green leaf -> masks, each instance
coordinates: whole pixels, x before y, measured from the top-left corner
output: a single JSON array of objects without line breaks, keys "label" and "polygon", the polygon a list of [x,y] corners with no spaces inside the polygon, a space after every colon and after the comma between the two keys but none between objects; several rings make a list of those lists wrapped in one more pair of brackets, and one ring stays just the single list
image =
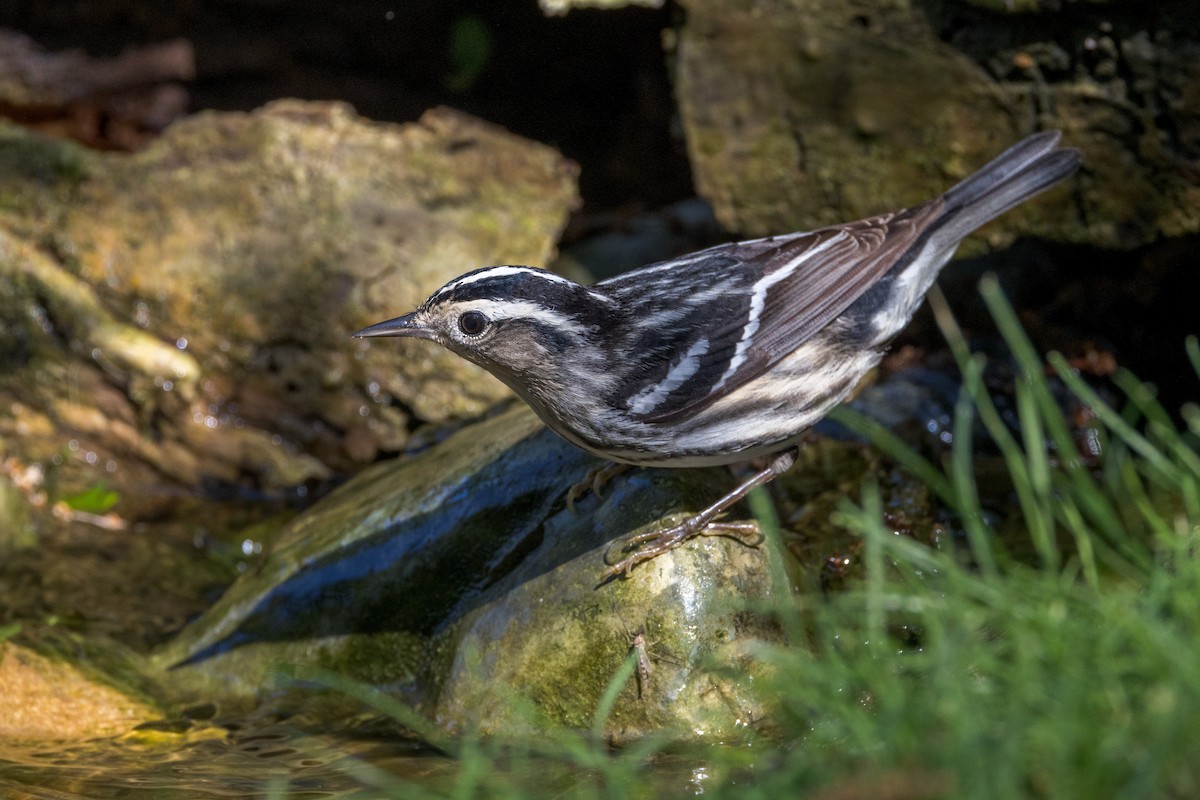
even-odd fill
[{"label": "green leaf", "polygon": [[94,514],[104,514],[111,510],[119,501],[119,494],[111,489],[103,481],[97,481],[87,489],[74,495],[62,499],[72,510]]},{"label": "green leaf", "polygon": [[494,37],[488,25],[481,17],[471,14],[466,14],[459,17],[454,21],[450,32],[449,53],[452,69],[451,74],[445,80],[446,87],[454,92],[462,93],[471,89],[485,70],[491,59],[494,48]]}]

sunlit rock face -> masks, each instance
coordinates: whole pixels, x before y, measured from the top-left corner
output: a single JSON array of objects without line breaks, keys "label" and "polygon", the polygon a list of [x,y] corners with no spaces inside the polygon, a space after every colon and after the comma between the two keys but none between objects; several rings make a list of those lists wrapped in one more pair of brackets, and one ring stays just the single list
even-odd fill
[{"label": "sunlit rock face", "polygon": [[329,477],[403,447],[415,423],[476,415],[507,391],[484,372],[443,351],[409,342],[377,347],[348,337],[357,328],[412,307],[448,279],[476,266],[498,262],[545,264],[576,195],[574,167],[554,151],[462,114],[439,108],[408,125],[372,124],[341,104],[279,101],[253,113],[202,113],[176,124],[146,149],[134,155],[101,154],[0,126],[0,409],[0,449],[28,460],[55,464],[60,482],[83,486],[100,478],[129,497],[213,480],[276,488]]}]

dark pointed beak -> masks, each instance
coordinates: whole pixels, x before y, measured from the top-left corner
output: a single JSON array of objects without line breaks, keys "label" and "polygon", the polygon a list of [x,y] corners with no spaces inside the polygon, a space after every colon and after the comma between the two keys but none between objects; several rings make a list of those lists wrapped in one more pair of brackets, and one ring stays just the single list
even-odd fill
[{"label": "dark pointed beak", "polygon": [[432,339],[433,335],[431,330],[421,325],[415,320],[416,312],[373,325],[358,331],[351,336],[355,338],[382,337],[397,337],[402,336]]}]

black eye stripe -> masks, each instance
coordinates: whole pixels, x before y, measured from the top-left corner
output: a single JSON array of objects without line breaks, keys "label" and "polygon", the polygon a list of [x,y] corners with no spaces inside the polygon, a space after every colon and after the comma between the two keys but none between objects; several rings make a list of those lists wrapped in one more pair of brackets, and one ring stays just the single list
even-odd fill
[{"label": "black eye stripe", "polygon": [[471,310],[462,314],[458,320],[458,325],[460,329],[465,335],[472,336],[480,335],[487,328],[489,321],[487,317],[481,312],[476,310]]}]

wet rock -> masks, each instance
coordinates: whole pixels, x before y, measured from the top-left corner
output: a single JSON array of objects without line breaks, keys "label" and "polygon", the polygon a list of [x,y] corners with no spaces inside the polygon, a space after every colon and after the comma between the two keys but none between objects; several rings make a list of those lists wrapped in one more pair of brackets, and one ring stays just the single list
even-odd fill
[{"label": "wet rock", "polygon": [[101,155],[0,126],[0,372],[0,450],[56,465],[60,483],[80,485],[100,478],[128,493],[167,483],[193,486],[212,480],[275,488],[323,478],[403,447],[413,422],[476,415],[507,391],[482,371],[437,348],[390,342],[382,347],[348,339],[354,329],[410,309],[450,277],[482,264],[546,262],[575,195],[575,169],[558,154],[462,114],[439,108],[410,126],[371,124],[342,104],[281,101],[249,114],[203,113],[177,124],[151,146],[132,156]]},{"label": "wet rock", "polygon": [[[596,587],[595,575],[606,547],[602,544],[553,569],[545,570],[544,559],[531,559],[506,580],[507,591],[468,614],[453,630],[454,649],[433,706],[433,718],[456,734],[471,730],[495,736],[535,728],[537,718],[577,729],[591,727],[600,700],[621,663],[632,655],[638,661],[603,729],[613,744],[624,744],[665,729],[689,738],[726,742],[762,722],[768,713],[752,688],[763,667],[752,655],[756,643],[780,638],[777,630],[764,618],[746,609],[773,595],[766,551],[719,537],[701,537],[636,569],[629,579]],[[669,502],[673,491],[690,500],[683,507],[695,510],[705,499],[693,476],[675,472],[649,479],[658,485],[622,488],[613,499],[643,502],[635,493],[655,491],[657,503]],[[588,533],[576,520],[562,514],[546,521],[546,543],[560,548]],[[596,510],[597,522],[628,537],[659,524],[633,528],[642,516],[609,506]],[[629,480],[635,484],[648,479],[635,476]]]},{"label": "wet rock", "polygon": [[[255,571],[240,578],[212,609],[152,658],[160,679],[181,702],[278,702],[280,688],[292,688],[288,703],[301,708],[311,701],[311,685],[297,689],[295,680],[323,670],[370,683],[395,693],[449,733],[528,734],[551,727],[591,728],[598,704],[623,662],[634,657],[640,664],[623,686],[602,731],[613,743],[626,743],[665,728],[704,740],[727,740],[749,727],[770,728],[773,713],[754,694],[757,643],[780,637],[772,622],[750,610],[769,604],[775,593],[767,549],[717,537],[700,537],[634,570],[631,578],[598,585],[598,577],[626,537],[708,503],[733,484],[727,470],[632,470],[569,512],[563,495],[597,460],[545,431],[527,408],[519,405],[486,421],[466,426],[412,459],[381,463],[361,474],[293,521]],[[862,541],[835,521],[842,503],[868,481],[880,486],[890,529],[931,546],[966,551],[960,523],[929,489],[839,422],[825,421],[813,430],[794,468],[771,486],[785,529],[784,567],[794,583],[815,594],[838,591],[862,579]],[[957,380],[929,367],[911,364],[864,389],[851,405],[906,439],[937,464],[949,446],[952,414],[961,390]],[[1011,486],[1000,480],[984,489],[983,502],[1000,518],[1011,505]],[[981,470],[1000,460],[980,454]]]},{"label": "wet rock", "polygon": [[158,715],[155,710],[141,701],[123,694],[110,685],[84,673],[79,668],[53,661],[13,642],[0,642],[0,684],[4,689],[3,706],[0,710],[0,741],[61,741],[110,736],[130,731],[138,725]]},{"label": "wet rock", "polygon": [[[180,521],[157,520],[152,527],[143,522],[124,530],[107,529],[77,521],[69,522],[47,509],[34,513],[29,531],[36,536],[36,545],[0,553],[0,620],[20,620],[26,630],[47,634],[61,625],[89,642],[112,641],[139,653],[160,645],[211,604],[219,592],[237,573],[235,544],[204,543],[212,530],[244,531],[247,537],[278,521],[272,520],[246,531],[245,517],[262,510],[241,511],[228,505],[189,502],[179,509]],[[74,660],[78,640],[58,650]]]},{"label": "wet rock", "polygon": [[1091,6],[1074,14],[998,14],[957,4],[781,3],[768,10],[745,0],[685,0],[686,21],[679,35],[677,94],[698,189],[728,229],[756,236],[812,228],[878,213],[932,197],[1035,128],[1062,128],[1067,142],[1083,150],[1084,168],[1071,187],[1008,212],[983,234],[990,246],[1001,246],[1019,234],[1123,248],[1200,230],[1200,95],[1195,90],[1200,69],[1194,16],[1179,2],[1161,4],[1151,13],[1140,7]]},{"label": "wet rock", "polygon": [[[211,698],[255,697],[276,688],[275,664],[325,668],[396,690],[450,732],[473,727],[496,734],[534,726],[535,717],[568,726],[588,726],[601,696],[640,632],[652,675],[629,682],[605,731],[618,742],[668,726],[719,739],[764,716],[750,692],[753,642],[776,635],[774,628],[744,605],[771,595],[767,550],[718,537],[700,538],[635,570],[629,580],[597,585],[612,541],[632,534],[668,514],[697,509],[732,485],[726,470],[640,470],[615,480],[601,498],[587,497],[573,513],[564,507],[564,493],[598,461],[545,430],[523,405],[457,433],[412,460],[377,464],[298,517],[257,572],[239,579],[209,612],[154,658],[172,685]],[[734,666],[741,678],[732,681],[710,666]]]}]

